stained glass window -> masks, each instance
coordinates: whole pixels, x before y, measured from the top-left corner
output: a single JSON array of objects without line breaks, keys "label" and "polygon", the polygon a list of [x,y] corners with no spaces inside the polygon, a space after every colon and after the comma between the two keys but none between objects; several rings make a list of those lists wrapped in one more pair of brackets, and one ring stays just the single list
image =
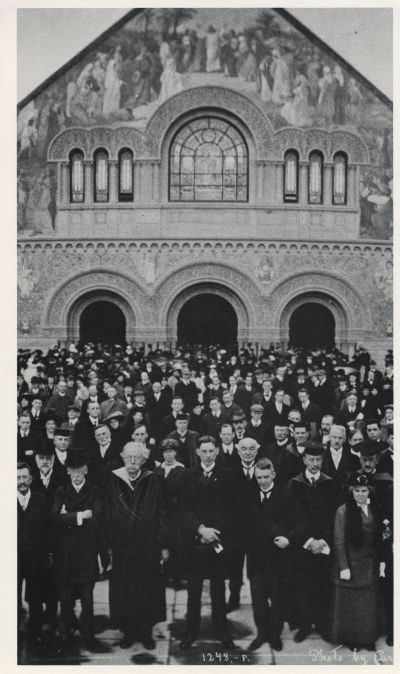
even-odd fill
[{"label": "stained glass window", "polygon": [[109,181],[108,160],[108,153],[104,150],[98,150],[95,154],[95,170],[94,193],[94,200],[97,202],[108,202],[108,185]]},{"label": "stained glass window", "polygon": [[323,194],[323,160],[322,156],[319,152],[315,151],[310,154],[309,159],[309,204],[322,204]]},{"label": "stained glass window", "polygon": [[70,159],[70,198],[71,202],[84,202],[84,161],[83,152],[79,150],[75,150],[71,152]]},{"label": "stained glass window", "polygon": [[298,153],[290,149],[285,155],[284,160],[284,202],[298,202]]},{"label": "stained glass window", "polygon": [[211,117],[204,117],[192,121],[179,130],[173,141],[170,149],[169,162],[170,173],[169,194],[170,201],[248,201],[248,153],[246,144],[243,137],[233,125],[222,119]]},{"label": "stained glass window", "polygon": [[122,149],[119,154],[118,170],[119,172],[119,187],[118,191],[119,195],[119,201],[133,201],[134,185],[133,152],[128,149]]},{"label": "stained glass window", "polygon": [[345,205],[347,198],[347,158],[345,154],[341,152],[335,154],[333,161],[334,161],[333,172],[333,189],[332,200],[334,205]]}]

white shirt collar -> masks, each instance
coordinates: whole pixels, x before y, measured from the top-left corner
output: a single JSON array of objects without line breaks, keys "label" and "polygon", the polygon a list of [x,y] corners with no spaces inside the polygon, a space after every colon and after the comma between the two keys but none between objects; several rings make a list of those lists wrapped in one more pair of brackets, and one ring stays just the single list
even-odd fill
[{"label": "white shirt collar", "polygon": [[60,462],[64,465],[67,457],[67,451],[62,452],[56,448],[55,447],[55,451],[58,458]]},{"label": "white shirt collar", "polygon": [[44,486],[47,487],[51,478],[53,471],[53,467],[47,475],[45,475],[40,472],[40,478]]},{"label": "white shirt collar", "polygon": [[212,465],[208,466],[205,466],[201,461],[201,467],[203,471],[203,472],[208,473],[213,471],[215,466],[215,461]]},{"label": "white shirt collar", "polygon": [[228,444],[230,445],[222,444],[222,447],[223,451],[226,455],[228,453],[231,455],[233,453],[234,447],[233,443]]},{"label": "white shirt collar", "polygon": [[29,489],[27,493],[24,495],[20,494],[19,490],[18,492],[17,490],[17,498],[22,508],[25,510],[29,502],[31,494],[31,490]]},{"label": "white shirt collar", "polygon": [[310,473],[308,469],[305,470],[305,475],[308,480],[311,481],[311,478],[314,482],[317,481],[319,478],[321,474],[319,470],[318,473],[314,474]]}]

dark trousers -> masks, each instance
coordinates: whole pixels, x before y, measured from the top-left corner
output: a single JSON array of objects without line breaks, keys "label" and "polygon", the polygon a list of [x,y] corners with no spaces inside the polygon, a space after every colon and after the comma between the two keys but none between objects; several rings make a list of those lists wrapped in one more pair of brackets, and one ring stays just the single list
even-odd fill
[{"label": "dark trousers", "polygon": [[267,640],[275,639],[281,635],[283,624],[281,599],[279,588],[280,584],[277,575],[273,572],[268,572],[263,569],[258,569],[250,577],[250,585],[254,620],[257,630],[257,634]]},{"label": "dark trousers", "polygon": [[94,635],[93,614],[93,593],[94,583],[70,583],[60,586],[60,635],[62,639],[67,639],[72,633],[74,626],[74,608],[76,596],[80,598],[82,608],[80,618],[80,631],[82,636],[86,638],[90,638]]},{"label": "dark trousers", "polygon": [[235,603],[235,602],[240,603],[240,592],[243,582],[243,570],[245,558],[245,554],[241,553],[237,558],[234,563],[234,567],[231,572],[229,580],[229,584],[230,600]]},{"label": "dark trousers", "polygon": [[[211,575],[210,580],[210,590],[212,610],[212,619],[215,636],[219,638],[228,635],[228,623],[226,618],[225,587],[225,582],[223,574],[216,573]],[[203,576],[199,574],[188,574],[188,597],[187,614],[186,633],[192,637],[197,637],[200,626],[201,604],[201,597],[203,582]]]},{"label": "dark trousers", "polygon": [[309,632],[314,624],[319,633],[326,631],[327,625],[328,610],[330,597],[330,577],[331,555],[314,555],[310,552],[300,550],[296,565],[295,578],[295,593],[296,615],[298,627]]},{"label": "dark trousers", "polygon": [[24,564],[19,563],[18,566],[18,607],[19,619],[21,618],[22,608],[22,587],[24,579],[26,584],[25,589],[25,598],[29,606],[29,614],[28,629],[32,637],[36,638],[40,635],[43,623],[43,611],[40,590],[40,572],[34,569],[30,569]]}]

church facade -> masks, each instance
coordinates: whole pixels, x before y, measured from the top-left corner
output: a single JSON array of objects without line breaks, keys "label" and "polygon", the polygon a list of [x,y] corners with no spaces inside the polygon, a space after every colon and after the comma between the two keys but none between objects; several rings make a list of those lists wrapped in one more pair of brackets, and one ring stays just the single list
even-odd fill
[{"label": "church facade", "polygon": [[212,341],[267,346],[272,342],[311,346],[331,344],[350,354],[361,344],[379,361],[392,345],[392,110],[390,101],[284,10],[147,10],[133,10],[18,106],[18,346],[42,348],[58,342],[115,340],[154,345]]}]

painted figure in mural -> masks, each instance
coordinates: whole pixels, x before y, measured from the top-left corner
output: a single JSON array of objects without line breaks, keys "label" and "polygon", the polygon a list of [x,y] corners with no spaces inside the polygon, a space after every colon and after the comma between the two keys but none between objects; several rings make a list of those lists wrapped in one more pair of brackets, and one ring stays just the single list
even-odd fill
[{"label": "painted figure in mural", "polygon": [[357,124],[360,120],[360,105],[363,101],[363,97],[359,88],[354,78],[350,78],[347,85],[347,93],[346,116],[353,124]]},{"label": "painted figure in mural", "polygon": [[221,68],[220,60],[219,56],[220,44],[220,37],[216,30],[211,24],[208,28],[206,38],[206,45],[207,55],[206,72],[219,72]]},{"label": "painted figure in mural", "polygon": [[195,34],[196,32],[196,37],[194,55],[192,68],[193,72],[204,72],[206,68],[207,56],[206,33],[201,24],[197,24]]},{"label": "painted figure in mural", "polygon": [[259,65],[259,79],[258,90],[262,101],[268,103],[272,101],[272,95],[273,79],[270,68],[271,64],[271,59],[270,55],[266,55],[261,61]]},{"label": "painted figure in mural", "polygon": [[250,42],[250,47],[247,51],[246,57],[242,66],[239,72],[239,76],[243,78],[246,82],[256,82],[258,73],[257,71],[258,67],[257,60],[257,42],[253,38]]},{"label": "painted figure in mural", "polygon": [[290,74],[289,68],[286,60],[278,48],[274,48],[272,51],[272,61],[270,69],[274,80],[273,82],[272,97],[273,102],[277,105],[283,105],[290,96],[291,95]]},{"label": "painted figure in mural", "polygon": [[23,129],[20,139],[20,149],[18,155],[18,160],[26,159],[29,161],[33,158],[34,154],[34,149],[37,143],[37,137],[36,116],[31,116],[27,121]]},{"label": "painted figure in mural", "polygon": [[387,301],[390,302],[393,300],[393,263],[389,260],[385,260],[380,263],[375,273],[375,280],[377,288],[383,291],[383,293]]},{"label": "painted figure in mural", "polygon": [[318,100],[318,109],[317,111],[323,123],[326,128],[330,127],[332,123],[335,111],[335,91],[337,82],[333,77],[330,66],[325,65],[323,68],[323,75],[319,82],[319,86],[320,92]]},{"label": "painted figure in mural", "polygon": [[17,187],[17,224],[19,230],[24,229],[25,225],[25,215],[27,204],[29,192],[29,182],[27,178],[27,172],[23,169],[18,170]]},{"label": "painted figure in mural", "polygon": [[313,57],[312,61],[308,63],[306,71],[307,78],[309,83],[310,91],[310,95],[309,100],[310,106],[316,108],[320,92],[319,85],[320,76],[321,70],[321,66],[320,62],[318,58],[318,54],[314,51]]},{"label": "painted figure in mural", "polygon": [[122,62],[122,57],[120,51],[116,49],[113,57],[108,62],[105,75],[104,86],[105,87],[103,103],[103,114],[105,118],[109,117],[112,113],[120,108],[120,91],[122,83],[119,74],[119,68]]},{"label": "painted figure in mural", "polygon": [[158,103],[162,103],[169,98],[174,95],[181,92],[183,89],[182,75],[176,71],[176,62],[172,55],[166,58],[164,69],[161,78],[161,85],[160,94],[158,99]]},{"label": "painted figure in mural", "polygon": [[151,101],[152,93],[151,91],[152,87],[153,61],[152,57],[145,44],[141,51],[134,61],[134,72],[133,79],[135,83],[135,87],[134,100],[135,106],[144,105]]},{"label": "painted figure in mural", "polygon": [[182,70],[186,72],[189,71],[192,62],[193,54],[193,44],[192,35],[190,29],[186,29],[182,38]]},{"label": "painted figure in mural", "polygon": [[336,65],[334,68],[333,76],[337,82],[334,93],[334,113],[333,120],[334,124],[340,125],[344,125],[346,123],[345,110],[346,94],[344,77],[342,69],[340,66]]},{"label": "painted figure in mural", "polygon": [[305,75],[298,71],[297,71],[293,81],[294,85],[293,92],[293,98],[284,105],[281,111],[281,115],[288,121],[290,125],[302,127],[311,125],[312,121],[308,102],[310,89],[308,81]]}]

